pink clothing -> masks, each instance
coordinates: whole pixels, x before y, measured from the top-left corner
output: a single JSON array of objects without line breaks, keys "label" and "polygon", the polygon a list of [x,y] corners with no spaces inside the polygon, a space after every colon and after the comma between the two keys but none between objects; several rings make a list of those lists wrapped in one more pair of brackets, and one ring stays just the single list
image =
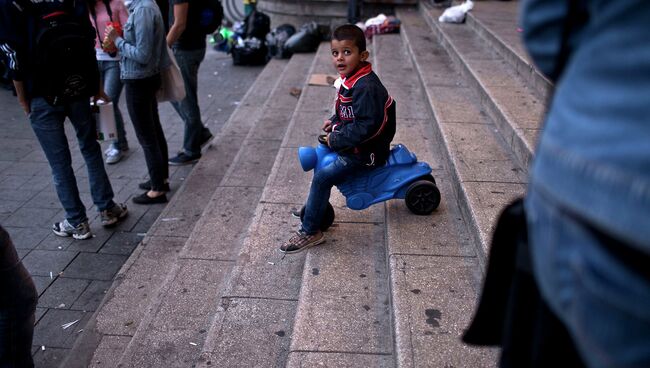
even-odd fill
[{"label": "pink clothing", "polygon": [[[89,17],[92,24],[97,30],[102,39],[96,37],[95,42],[95,49],[101,49],[101,43],[104,37],[106,26],[111,20],[106,10],[103,0],[98,0],[95,4],[95,9],[97,24],[95,24],[95,20],[89,12]],[[127,22],[128,16],[128,12],[124,4],[123,0],[110,0],[110,5],[112,12],[112,17],[113,21],[118,23],[123,26]]]}]

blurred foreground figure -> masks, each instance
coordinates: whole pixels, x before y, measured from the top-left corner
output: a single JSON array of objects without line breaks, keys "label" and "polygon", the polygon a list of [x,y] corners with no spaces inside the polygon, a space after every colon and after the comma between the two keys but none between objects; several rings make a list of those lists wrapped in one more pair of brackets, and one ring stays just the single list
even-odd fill
[{"label": "blurred foreground figure", "polygon": [[650,49],[647,36],[650,31],[650,2],[642,0],[601,1],[527,0],[522,3],[522,24],[526,46],[538,68],[555,82],[556,86],[534,161],[525,205],[534,275],[543,297],[553,311],[566,326],[585,364],[591,367],[650,367]]}]

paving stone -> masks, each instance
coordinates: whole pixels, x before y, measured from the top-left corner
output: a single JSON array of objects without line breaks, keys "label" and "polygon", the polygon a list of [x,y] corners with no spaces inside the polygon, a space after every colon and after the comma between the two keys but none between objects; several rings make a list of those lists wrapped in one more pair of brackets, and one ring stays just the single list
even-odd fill
[{"label": "paving stone", "polygon": [[34,249],[45,237],[51,233],[49,230],[39,228],[31,227],[5,227],[5,229],[9,234],[11,238],[12,242],[17,249]]},{"label": "paving stone", "polygon": [[322,114],[324,120],[332,116],[334,110],[334,106],[336,95],[336,89],[329,86],[308,86],[303,92],[303,99],[299,107],[301,111],[311,111]]},{"label": "paving stone", "polygon": [[16,162],[3,171],[3,175],[7,175],[26,176],[30,177],[35,175],[39,176],[50,177],[51,175],[51,171],[48,163],[30,162]]},{"label": "paving stone", "polygon": [[24,205],[24,207],[33,208],[44,208],[55,209],[59,210],[62,206],[56,193],[57,192],[46,191],[42,191],[33,197],[28,201]]},{"label": "paving stone", "polygon": [[36,307],[35,316],[35,324],[39,322],[39,321],[45,314],[49,309],[50,308],[46,308]]},{"label": "paving stone", "polygon": [[290,352],[287,368],[313,367],[349,368],[366,367],[386,368],[395,366],[394,357],[389,355],[362,354],[327,352]]},{"label": "paving stone", "polygon": [[96,281],[92,281],[84,291],[72,305],[71,309],[77,310],[88,311],[95,311],[102,301],[106,295],[106,293],[113,283],[109,281],[98,281],[94,280]]},{"label": "paving stone", "polygon": [[65,277],[78,278],[96,280],[112,280],[114,276],[127,258],[126,256],[109,254],[87,253],[82,252],[75,259],[65,270]]},{"label": "paving stone", "polygon": [[275,166],[268,179],[262,198],[263,202],[278,203],[289,203],[302,206],[308,193],[312,177],[312,173],[305,173],[300,166],[298,159],[296,148],[280,148],[276,160]]},{"label": "paving stone", "polygon": [[51,227],[53,222],[61,220],[52,219],[60,212],[58,209],[32,208],[21,207],[10,215],[4,223],[7,226],[14,226],[18,227],[27,225],[32,226],[37,226],[43,228]]},{"label": "paving stone", "polygon": [[101,339],[99,345],[95,351],[89,366],[89,368],[101,368],[113,365],[116,359],[126,348],[132,337],[124,336],[118,336],[104,335]]},{"label": "paving stone", "polygon": [[73,251],[58,251],[34,250],[23,259],[23,263],[33,276],[50,276],[50,271],[55,277],[61,272],[71,263],[78,253]]},{"label": "paving stone", "polygon": [[295,125],[290,126],[287,133],[288,133],[283,142],[282,148],[306,146],[313,146],[317,144],[318,135],[323,134],[321,128],[324,120],[330,118],[331,114],[323,114],[322,112],[308,111],[302,111],[298,110],[294,114],[293,120]]},{"label": "paving stone", "polygon": [[99,221],[95,221],[91,227],[91,231],[93,235],[92,238],[84,240],[76,240],[70,243],[70,244],[67,248],[68,251],[91,252],[94,253],[101,249],[107,241],[114,233],[118,229],[122,227],[118,224],[116,227],[110,228],[105,228],[100,225]]},{"label": "paving stone", "polygon": [[344,352],[371,354],[390,354],[392,350],[390,317],[388,277],[386,263],[384,227],[372,224],[342,224],[336,231],[327,233],[327,242],[309,250],[306,261],[291,347],[291,351]]},{"label": "paving stone", "polygon": [[25,202],[21,201],[4,200],[0,205],[0,214],[3,215],[10,215],[24,204],[24,203]]},{"label": "paving stone", "polygon": [[234,168],[227,173],[222,182],[223,186],[241,186],[248,187],[253,186],[260,187],[264,187],[276,157],[280,144],[280,140],[266,140],[246,139],[239,154],[238,162],[233,163]]},{"label": "paving stone", "polygon": [[197,364],[201,368],[220,366],[227,367],[253,367],[284,366],[286,361],[292,334],[293,319],[297,302],[293,301],[257,299],[240,299],[236,298],[227,300],[224,305],[224,310],[219,317],[220,323],[210,330]]},{"label": "paving stone", "polygon": [[47,347],[44,351],[37,347],[37,350],[33,357],[34,362],[34,366],[40,368],[58,368],[67,354],[68,354],[70,349],[58,348]]},{"label": "paving stone", "polygon": [[448,257],[393,256],[390,263],[392,277],[393,302],[395,310],[396,346],[398,354],[398,365],[408,367],[434,366],[443,367],[449,366],[460,367],[497,367],[497,358],[496,349],[476,348],[463,344],[460,339],[472,316],[480,283],[476,258]]},{"label": "paving stone", "polygon": [[147,211],[140,217],[135,225],[130,229],[126,226],[124,226],[124,230],[129,230],[136,233],[146,233],[157,219],[164,208],[164,204],[156,204],[154,205],[148,205]]},{"label": "paving stone", "polygon": [[110,238],[105,242],[99,251],[99,253],[115,254],[122,255],[130,255],[138,244],[142,241],[142,237],[136,233],[128,232],[114,232]]},{"label": "paving stone", "polygon": [[[12,189],[4,189],[0,191],[0,200],[8,200],[26,202],[38,193],[40,191],[34,190]],[[24,227],[25,223],[18,224],[17,226],[23,225]]]},{"label": "paving stone", "polygon": [[48,276],[36,276],[32,275],[32,280],[33,280],[37,290],[37,292],[40,296],[54,280],[57,276],[55,273],[51,279],[48,274]]},{"label": "paving stone", "polygon": [[38,305],[41,307],[63,309],[70,309],[72,305],[86,289],[91,282],[87,280],[60,277],[55,280],[39,298]]},{"label": "paving stone", "polygon": [[[36,246],[36,249],[41,250],[48,250],[53,251],[68,250],[68,247],[74,242],[79,242],[71,237],[61,237],[54,234],[51,230],[47,230],[47,234],[43,240]],[[80,242],[86,241],[85,239]]]},{"label": "paving stone", "polygon": [[[36,345],[42,345],[46,346],[46,352],[49,347],[58,348],[71,348],[75,340],[79,334],[79,330],[83,328],[90,317],[92,313],[86,313],[79,311],[56,309],[50,309],[35,326],[33,342]],[[63,329],[62,326],[79,319],[79,321],[67,329]]]},{"label": "paving stone", "polygon": [[290,108],[275,108],[269,107],[263,110],[264,115],[251,130],[247,139],[257,139],[269,141],[275,140],[280,141],[282,140],[294,112],[294,110]]}]

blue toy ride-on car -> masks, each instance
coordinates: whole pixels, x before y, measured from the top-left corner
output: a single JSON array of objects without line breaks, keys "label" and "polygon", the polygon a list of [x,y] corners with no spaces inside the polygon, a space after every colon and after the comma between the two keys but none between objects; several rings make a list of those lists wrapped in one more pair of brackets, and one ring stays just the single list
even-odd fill
[{"label": "blue toy ride-on car", "polygon": [[[356,210],[362,210],[374,204],[391,199],[404,199],[406,205],[412,213],[419,215],[427,215],[433,212],[439,205],[441,199],[439,190],[431,173],[431,168],[426,162],[418,162],[416,155],[412,153],[401,143],[392,148],[386,164],[376,168],[351,177],[337,187],[345,197],[347,207]],[[318,139],[320,144],[316,147],[299,147],[298,154],[300,163],[304,171],[319,170],[332,162],[337,158],[338,154],[330,149],[325,142],[325,136],[321,135]],[[334,209],[329,203],[325,215],[321,223],[321,230],[325,230],[330,227],[334,220]],[[304,216],[304,206],[300,213],[301,221]]]}]

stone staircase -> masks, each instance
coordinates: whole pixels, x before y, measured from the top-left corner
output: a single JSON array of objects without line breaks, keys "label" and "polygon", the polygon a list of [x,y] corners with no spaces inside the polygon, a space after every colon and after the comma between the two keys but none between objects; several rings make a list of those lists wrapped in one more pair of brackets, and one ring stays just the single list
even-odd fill
[{"label": "stone staircase", "polygon": [[[437,24],[438,11],[421,2],[419,7],[402,7],[396,11],[403,24],[402,33],[378,36],[369,44],[373,66],[397,103],[398,130],[393,143],[402,143],[431,165],[443,198],[439,209],[430,216],[413,216],[401,200],[385,202],[362,211],[347,210],[344,198],[335,189],[330,200],[336,211],[336,222],[326,233],[327,242],[306,252],[283,256],[277,248],[300,224],[290,213],[305,202],[312,174],[302,172],[296,159],[296,147],[315,144],[322,120],[329,116],[335,91],[329,87],[307,85],[310,74],[332,72],[328,43],[323,43],[315,54],[296,54],[289,61],[271,60],[184,184],[120,272],[103,303],[62,367],[427,367],[495,367],[499,350],[465,346],[458,340],[473,314],[493,225],[498,213],[509,201],[525,192],[527,172],[550,84],[533,69],[517,39],[516,2],[478,1],[465,25]],[[301,88],[299,98],[289,92]]]}]

